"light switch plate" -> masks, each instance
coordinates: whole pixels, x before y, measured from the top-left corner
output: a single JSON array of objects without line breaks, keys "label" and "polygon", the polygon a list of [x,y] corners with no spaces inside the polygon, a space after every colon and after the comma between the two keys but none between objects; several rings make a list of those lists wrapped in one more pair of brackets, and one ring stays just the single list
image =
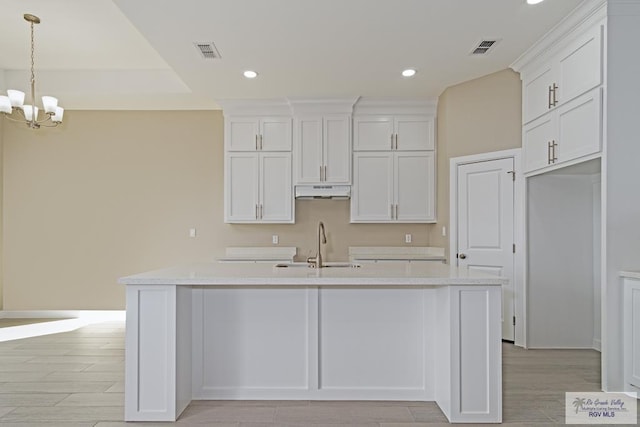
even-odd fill
[{"label": "light switch plate", "polygon": [[277,235],[272,235],[272,244],[277,245],[279,242],[279,236]]},{"label": "light switch plate", "polygon": [[196,237],[196,228],[190,228],[189,231],[189,236],[193,238]]},{"label": "light switch plate", "polygon": [[411,243],[412,241],[412,235],[410,234],[406,234],[405,237],[405,243]]}]

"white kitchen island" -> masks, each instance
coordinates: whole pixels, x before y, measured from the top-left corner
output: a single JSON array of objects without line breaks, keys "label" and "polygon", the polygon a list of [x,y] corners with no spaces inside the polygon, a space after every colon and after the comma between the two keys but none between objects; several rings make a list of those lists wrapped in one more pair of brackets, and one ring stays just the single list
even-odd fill
[{"label": "white kitchen island", "polygon": [[267,264],[231,264],[204,263],[154,271],[121,278],[118,283],[127,285],[125,421],[175,421],[192,400],[228,399],[309,400],[395,400],[436,401],[450,422],[501,422],[501,287],[504,279],[441,264],[364,265],[360,268],[330,268],[314,269],[303,267],[278,268]]}]

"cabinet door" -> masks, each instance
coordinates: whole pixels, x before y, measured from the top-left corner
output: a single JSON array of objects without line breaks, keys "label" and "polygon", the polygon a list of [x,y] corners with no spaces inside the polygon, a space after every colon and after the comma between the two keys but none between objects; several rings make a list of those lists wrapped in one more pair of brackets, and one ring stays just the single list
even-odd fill
[{"label": "cabinet door", "polygon": [[569,161],[580,157],[599,152],[601,148],[601,89],[597,88],[588,93],[565,104],[557,109],[558,121],[558,133],[556,153],[559,162]]},{"label": "cabinet door", "polygon": [[363,116],[354,118],[354,151],[386,151],[391,150],[393,146],[394,128],[394,124],[393,117],[387,116]]},{"label": "cabinet door", "polygon": [[377,152],[356,152],[354,156],[354,184],[351,201],[351,222],[392,222],[393,198],[393,154]]},{"label": "cabinet door", "polygon": [[311,184],[320,183],[321,179],[323,162],[322,125],[323,121],[321,117],[310,117],[306,118],[296,118],[295,150],[294,148],[295,156],[296,184]]},{"label": "cabinet door", "polygon": [[399,152],[394,155],[395,188],[394,188],[396,208],[394,212],[395,220],[402,222],[422,222],[435,221],[435,164],[433,152]]},{"label": "cabinet door", "polygon": [[323,155],[324,163],[324,181],[331,184],[351,184],[351,140],[350,136],[351,132],[350,120],[350,116],[326,116],[324,119],[324,151]]},{"label": "cabinet door", "polygon": [[260,193],[259,220],[262,222],[293,222],[293,198],[291,180],[291,154],[278,152],[270,153],[265,152],[260,154]]},{"label": "cabinet door", "polygon": [[415,115],[417,116],[399,116],[394,119],[395,135],[395,139],[394,148],[398,150],[434,150],[434,119],[430,117]]},{"label": "cabinet door", "polygon": [[547,112],[553,107],[552,102],[552,96],[549,87],[553,85],[556,79],[553,71],[551,62],[543,65],[530,75],[527,75],[523,81],[523,123],[527,123]]},{"label": "cabinet door", "polygon": [[225,157],[225,222],[253,222],[257,220],[258,214],[258,202],[259,198],[258,183],[258,173],[259,169],[258,154],[252,153],[238,153],[230,152]]},{"label": "cabinet door", "polygon": [[234,117],[225,120],[225,147],[227,151],[256,151],[258,148],[259,123],[256,117]]},{"label": "cabinet door", "polygon": [[558,92],[557,96],[560,104],[567,102],[601,84],[602,78],[602,26],[599,25],[576,38],[567,48],[563,50],[559,56],[558,65]]},{"label": "cabinet door", "polygon": [[290,151],[292,146],[291,118],[287,117],[268,117],[260,119],[260,147],[262,151]]},{"label": "cabinet door", "polygon": [[556,128],[555,116],[552,112],[526,125],[523,129],[523,152],[525,173],[533,171],[549,166],[552,162],[552,153],[553,147],[549,146],[555,142]]}]

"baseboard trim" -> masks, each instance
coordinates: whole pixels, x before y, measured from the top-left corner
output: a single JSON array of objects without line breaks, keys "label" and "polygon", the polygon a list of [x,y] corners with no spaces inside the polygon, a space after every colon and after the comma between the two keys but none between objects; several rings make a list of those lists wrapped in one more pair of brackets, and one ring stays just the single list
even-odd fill
[{"label": "baseboard trim", "polygon": [[125,310],[0,310],[0,318],[30,318],[75,319],[80,319],[94,321],[125,321]]}]

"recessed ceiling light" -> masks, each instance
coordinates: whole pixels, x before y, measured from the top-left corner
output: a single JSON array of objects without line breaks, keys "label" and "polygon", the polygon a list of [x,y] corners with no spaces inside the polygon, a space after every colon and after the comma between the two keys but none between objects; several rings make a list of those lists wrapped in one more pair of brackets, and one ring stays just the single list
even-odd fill
[{"label": "recessed ceiling light", "polygon": [[412,77],[416,74],[416,70],[414,69],[406,69],[402,71],[402,76],[407,77]]},{"label": "recessed ceiling light", "polygon": [[527,0],[527,3],[532,5],[537,4],[543,1],[544,0]]},{"label": "recessed ceiling light", "polygon": [[256,78],[258,74],[257,72],[249,70],[246,71],[245,70],[243,74],[245,78],[251,79]]}]

